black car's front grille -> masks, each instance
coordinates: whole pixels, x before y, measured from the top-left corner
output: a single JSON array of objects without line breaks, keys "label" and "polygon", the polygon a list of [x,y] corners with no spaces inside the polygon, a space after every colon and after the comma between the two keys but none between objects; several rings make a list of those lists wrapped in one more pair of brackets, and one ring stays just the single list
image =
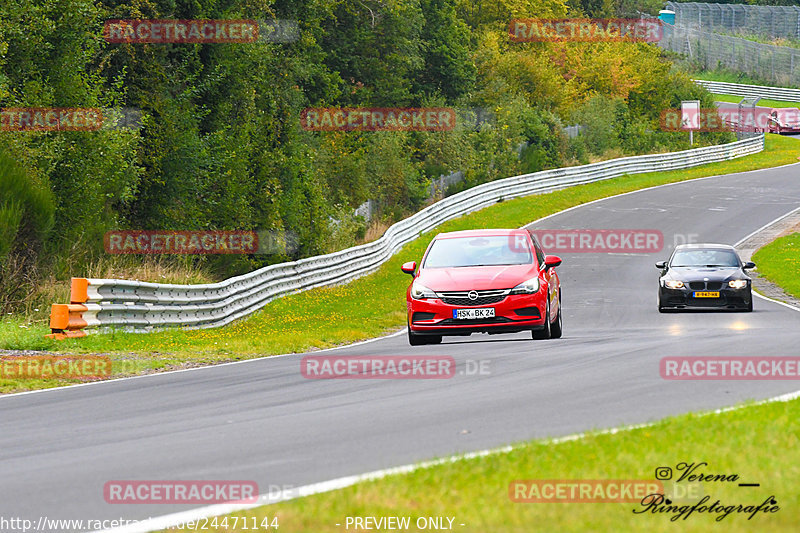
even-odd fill
[{"label": "black car's front grille", "polygon": [[[444,303],[449,305],[468,306],[479,306],[493,304],[501,302],[507,296],[510,291],[507,289],[498,289],[496,290],[460,291],[449,291],[436,293]],[[473,293],[474,299],[469,298],[470,293]]]},{"label": "black car's front grille", "polygon": [[693,281],[688,283],[690,289],[699,291],[706,290],[717,291],[721,289],[723,285],[722,282],[714,281],[705,282],[701,281]]}]

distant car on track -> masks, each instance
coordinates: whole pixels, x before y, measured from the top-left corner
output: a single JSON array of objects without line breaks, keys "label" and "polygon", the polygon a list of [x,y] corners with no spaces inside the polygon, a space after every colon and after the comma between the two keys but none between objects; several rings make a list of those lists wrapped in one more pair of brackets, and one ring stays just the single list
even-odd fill
[{"label": "distant car on track", "polygon": [[669,260],[657,262],[654,266],[661,270],[659,281],[658,306],[659,313],[677,309],[737,309],[747,311],[753,311],[752,300],[751,279],[744,271],[755,267],[755,263],[749,262],[743,263],[733,247],[725,244],[685,244],[677,246]]},{"label": "distant car on track", "polygon": [[413,281],[406,291],[407,306],[408,340],[411,345],[435,344],[441,342],[442,336],[469,335],[474,332],[503,333],[531,331],[533,339],[560,338],[562,333],[561,290],[559,277],[554,268],[563,263],[559,257],[545,254],[535,236],[527,230],[473,230],[438,234],[429,245],[418,269],[415,261],[402,264],[402,271],[413,276]]},{"label": "distant car on track", "polygon": [[777,109],[772,109],[769,114],[768,123],[768,132],[780,134],[787,133],[793,134],[800,133],[800,111],[796,108],[781,108]]}]

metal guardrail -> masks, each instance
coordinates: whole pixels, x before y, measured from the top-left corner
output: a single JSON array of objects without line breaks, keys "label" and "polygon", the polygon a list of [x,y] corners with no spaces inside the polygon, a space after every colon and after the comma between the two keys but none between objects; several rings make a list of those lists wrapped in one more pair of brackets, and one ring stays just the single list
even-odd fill
[{"label": "metal guardrail", "polygon": [[733,83],[702,80],[694,79],[695,83],[704,87],[714,94],[728,94],[738,96],[753,98],[763,98],[793,102],[800,102],[800,90],[787,88],[740,84]]},{"label": "metal guardrail", "polygon": [[54,304],[51,313],[52,337],[58,338],[83,336],[87,327],[116,328],[125,331],[146,332],[170,326],[179,326],[189,329],[218,327],[257,311],[270,301],[290,293],[347,282],[374,271],[404,245],[444,222],[504,200],[617,177],[622,175],[687,168],[707,163],[729,160],[763,150],[764,136],[755,137],[723,145],[705,147],[678,152],[628,157],[574,167],[554,169],[502,179],[477,186],[444,199],[393,225],[376,241],[333,253],[270,266],[214,284],[192,285],[175,285],[111,279],[72,278],[71,304]]}]

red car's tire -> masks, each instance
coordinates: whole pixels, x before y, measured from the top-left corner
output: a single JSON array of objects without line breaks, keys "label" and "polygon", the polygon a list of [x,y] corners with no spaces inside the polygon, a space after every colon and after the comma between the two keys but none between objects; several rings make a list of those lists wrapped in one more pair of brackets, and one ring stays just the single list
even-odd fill
[{"label": "red car's tire", "polygon": [[537,340],[541,340],[550,339],[552,334],[551,326],[550,321],[549,311],[550,307],[550,301],[548,297],[546,308],[546,314],[544,324],[544,328],[540,330],[532,330],[532,339]]},{"label": "red car's tire", "polygon": [[438,344],[442,342],[442,335],[416,335],[412,333],[409,326],[407,329],[409,345],[414,346],[418,346],[432,344]]},{"label": "red car's tire", "polygon": [[561,294],[559,290],[558,305],[558,313],[556,319],[551,326],[551,338],[557,339],[562,337],[563,329],[562,319]]}]

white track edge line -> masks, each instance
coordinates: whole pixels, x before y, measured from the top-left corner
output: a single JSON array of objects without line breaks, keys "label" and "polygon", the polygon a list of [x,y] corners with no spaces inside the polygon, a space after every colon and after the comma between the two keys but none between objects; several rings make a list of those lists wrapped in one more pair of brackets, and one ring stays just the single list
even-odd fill
[{"label": "white track edge line", "polygon": [[[206,370],[221,367],[271,359],[300,355],[300,353],[284,353],[242,360],[213,364],[197,367],[144,374],[84,383],[63,386],[46,389],[39,389],[8,394],[0,395],[0,401],[4,398],[8,398],[23,395],[64,390],[95,385],[100,385],[137,379],[146,378],[150,378],[177,373]],[[341,345],[309,352],[302,352],[303,354],[308,353],[316,353],[330,351],[357,346],[400,335],[406,332],[406,327],[400,330],[380,337],[376,337],[349,344]],[[88,355],[98,355],[96,353]]]},{"label": "white track edge line", "polygon": [[[227,503],[211,505],[152,518],[112,529],[100,530],[94,533],[144,533],[165,529],[188,522],[231,513],[346,488],[365,481],[377,480],[388,476],[409,473],[419,470],[450,463],[509,452],[532,445],[549,445],[578,440],[588,437],[612,434],[655,426],[662,420],[628,425],[597,431],[582,432],[561,437],[538,440],[523,444],[511,445],[454,455],[443,458],[383,469],[362,474],[347,476],[302,486],[278,493],[268,493],[259,495],[256,503]],[[710,411],[698,413],[697,416],[709,416],[777,402],[788,402],[800,397],[800,390],[759,401],[721,408]]]}]

